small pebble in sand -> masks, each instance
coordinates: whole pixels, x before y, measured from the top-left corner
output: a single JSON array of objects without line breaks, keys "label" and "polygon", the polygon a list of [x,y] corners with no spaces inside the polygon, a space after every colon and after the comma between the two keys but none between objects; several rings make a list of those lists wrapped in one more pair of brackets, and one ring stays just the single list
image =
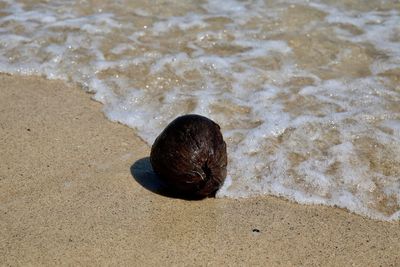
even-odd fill
[{"label": "small pebble in sand", "polygon": [[215,192],[219,189],[225,179],[227,171],[227,157],[226,146],[218,124],[207,118],[199,115],[184,115],[171,122],[157,138],[152,146],[150,158],[151,163],[154,170],[159,176],[161,180],[165,181],[172,191],[186,198],[198,199],[215,196]]}]

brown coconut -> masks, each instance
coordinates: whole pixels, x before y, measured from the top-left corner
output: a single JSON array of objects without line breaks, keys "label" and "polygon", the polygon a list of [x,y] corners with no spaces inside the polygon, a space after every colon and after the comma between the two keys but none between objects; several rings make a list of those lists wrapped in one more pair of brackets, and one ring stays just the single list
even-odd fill
[{"label": "brown coconut", "polygon": [[195,199],[215,196],[215,193],[223,183],[225,179],[227,171],[227,157],[226,146],[218,124],[207,118],[199,115],[184,115],[172,121],[156,139],[151,149],[150,161],[155,172],[169,187],[175,193],[182,196]]}]

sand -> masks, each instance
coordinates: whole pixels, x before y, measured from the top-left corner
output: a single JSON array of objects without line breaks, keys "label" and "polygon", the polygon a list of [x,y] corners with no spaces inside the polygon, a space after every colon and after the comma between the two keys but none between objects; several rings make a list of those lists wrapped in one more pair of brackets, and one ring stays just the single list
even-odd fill
[{"label": "sand", "polygon": [[10,76],[2,74],[0,78],[0,149],[1,153],[0,182],[0,265],[20,266],[25,265],[62,265],[85,266],[97,265],[194,266],[212,265],[313,266],[400,266],[400,223],[370,220],[337,208],[301,205],[273,197],[267,197],[237,200],[229,199],[208,199],[200,201],[188,201],[166,197],[159,193],[151,182],[152,174],[148,167],[149,147],[136,136],[134,130],[119,124],[108,121],[101,111],[102,105],[91,100],[90,95],[77,88],[58,81],[49,81],[39,77]]}]

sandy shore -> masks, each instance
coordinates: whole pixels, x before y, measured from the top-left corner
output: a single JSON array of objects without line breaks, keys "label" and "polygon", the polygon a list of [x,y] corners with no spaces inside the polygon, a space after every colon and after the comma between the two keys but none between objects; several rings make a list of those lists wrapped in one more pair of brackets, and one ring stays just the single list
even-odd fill
[{"label": "sandy shore", "polygon": [[147,265],[177,265],[194,266],[223,264],[227,265],[300,266],[397,266],[400,262],[400,222],[390,223],[371,220],[335,208],[300,205],[272,197],[239,200],[221,199],[209,199],[201,201],[188,201],[169,198],[156,193],[146,178],[152,179],[146,166],[150,148],[136,136],[134,130],[105,119],[100,104],[90,100],[90,96],[78,89],[57,81],[48,81],[41,78],[0,75],[0,148],[1,154],[0,177],[0,265]]}]

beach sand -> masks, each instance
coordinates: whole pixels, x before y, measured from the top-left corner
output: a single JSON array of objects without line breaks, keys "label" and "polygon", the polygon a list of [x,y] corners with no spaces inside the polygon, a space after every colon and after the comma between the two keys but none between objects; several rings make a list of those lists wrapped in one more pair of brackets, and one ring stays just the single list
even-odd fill
[{"label": "beach sand", "polygon": [[197,266],[222,264],[227,265],[302,266],[397,266],[400,262],[400,224],[370,220],[337,208],[301,205],[274,197],[243,199],[208,199],[200,201],[188,201],[170,198],[157,193],[145,179],[152,176],[147,167],[150,148],[136,136],[134,130],[106,119],[101,111],[102,105],[91,100],[90,96],[77,87],[69,86],[59,81],[49,81],[39,77],[10,76],[2,74],[0,78],[0,148],[1,154],[0,177],[0,265],[154,265],[163,266],[174,265]]}]

